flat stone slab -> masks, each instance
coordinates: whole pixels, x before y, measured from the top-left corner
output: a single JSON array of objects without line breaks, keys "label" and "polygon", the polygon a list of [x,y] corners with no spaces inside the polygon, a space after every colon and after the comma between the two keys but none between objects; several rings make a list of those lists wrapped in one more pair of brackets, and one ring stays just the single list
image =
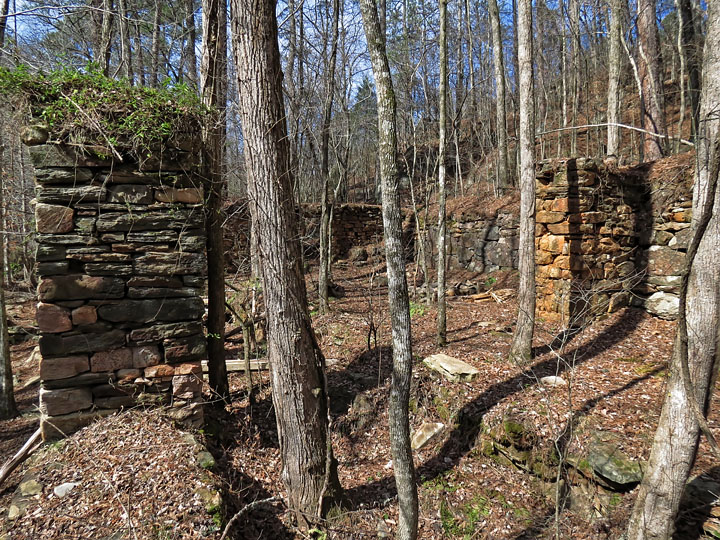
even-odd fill
[{"label": "flat stone slab", "polygon": [[422,361],[427,367],[439,373],[447,379],[454,382],[465,381],[471,381],[480,373],[477,369],[467,363],[445,354],[439,353],[426,358]]},{"label": "flat stone slab", "polygon": [[[228,372],[245,372],[245,363],[244,359],[226,359],[226,368]],[[250,360],[250,371],[264,371],[270,369],[269,362],[265,359],[259,359],[255,360]],[[202,368],[204,373],[208,372],[207,360],[202,360]]]},{"label": "flat stone slab", "polygon": [[433,438],[442,431],[445,426],[443,423],[433,423],[427,422],[423,424],[416,430],[411,439],[411,448],[414,450],[418,450],[424,447]]}]

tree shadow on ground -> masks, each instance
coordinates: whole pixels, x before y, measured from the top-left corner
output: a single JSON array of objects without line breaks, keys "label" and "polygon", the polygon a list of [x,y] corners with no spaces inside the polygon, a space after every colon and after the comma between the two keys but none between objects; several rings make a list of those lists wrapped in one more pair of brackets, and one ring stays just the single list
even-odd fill
[{"label": "tree shadow on ground", "polygon": [[[676,522],[676,529],[673,540],[698,540],[704,537],[703,525],[713,516],[713,508],[717,513],[720,494],[720,484],[717,480],[720,476],[720,466],[716,466],[709,471],[694,478],[688,483],[685,490]],[[715,519],[714,524],[716,530],[720,529],[720,519]]]},{"label": "tree shadow on ground", "polygon": [[[588,343],[566,352],[561,359],[555,356],[538,362],[517,375],[492,385],[477,397],[463,406],[457,414],[457,425],[437,454],[429,459],[417,468],[417,478],[425,481],[432,479],[457,466],[460,460],[474,447],[476,439],[482,428],[482,421],[485,413],[501,400],[525,388],[529,383],[534,384],[542,377],[550,375],[561,375],[570,367],[579,365],[616,344],[637,327],[644,313],[635,309],[626,309],[617,320]],[[387,476],[381,480],[360,486],[348,491],[347,498],[356,505],[362,502],[382,500],[396,495],[394,476]],[[571,363],[563,359],[572,359]]]},{"label": "tree shadow on ground", "polygon": [[[228,461],[233,452],[228,451],[230,447],[236,445],[237,438],[243,436],[243,429],[239,424],[242,413],[227,411],[218,407],[214,408],[208,407],[206,411],[206,433],[214,433],[214,436],[206,436],[206,446],[216,460],[215,470],[225,483],[223,498],[225,513],[223,523],[227,523],[236,513],[247,505],[256,501],[266,499],[272,496],[260,483],[242,472],[239,468]],[[259,538],[271,538],[281,540],[293,540],[295,535],[282,521],[282,516],[286,509],[280,500],[271,503],[260,505],[246,512],[240,521],[234,524],[228,537],[233,540],[255,540]],[[260,412],[254,408],[255,415]],[[274,414],[271,420],[274,426]]]}]

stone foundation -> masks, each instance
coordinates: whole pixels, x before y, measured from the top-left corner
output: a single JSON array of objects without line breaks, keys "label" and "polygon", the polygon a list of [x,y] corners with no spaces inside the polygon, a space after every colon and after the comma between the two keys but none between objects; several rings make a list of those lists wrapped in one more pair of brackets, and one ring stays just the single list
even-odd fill
[{"label": "stone foundation", "polygon": [[[616,311],[630,304],[644,307],[653,314],[666,318],[676,317],[679,300],[677,294],[690,233],[692,168],[681,159],[644,165],[632,169],[614,170],[593,159],[570,159],[565,161],[544,163],[537,176],[536,245],[536,270],[538,310],[543,317],[561,321],[566,326],[577,325],[604,313]],[[656,174],[652,168],[663,166],[661,174]]]},{"label": "stone foundation", "polygon": [[117,409],[143,404],[163,405],[174,418],[196,427],[202,424],[201,388],[202,384],[201,360],[206,359],[206,342],[202,320],[206,308],[202,297],[206,270],[202,177],[189,167],[192,157],[186,151],[170,149],[141,163],[121,163],[54,144],[40,144],[29,147],[37,180],[37,271],[39,275],[37,317],[40,332],[41,422],[44,439],[70,432]]}]

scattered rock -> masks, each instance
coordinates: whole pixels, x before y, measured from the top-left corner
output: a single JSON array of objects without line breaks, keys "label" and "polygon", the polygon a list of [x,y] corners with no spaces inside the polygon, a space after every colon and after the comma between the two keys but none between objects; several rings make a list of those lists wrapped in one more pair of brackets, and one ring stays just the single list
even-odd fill
[{"label": "scattered rock", "polygon": [[411,439],[411,448],[414,450],[419,450],[425,446],[437,435],[442,431],[445,426],[443,423],[435,423],[425,422],[421,427],[416,430]]},{"label": "scattered rock", "polygon": [[643,474],[641,465],[637,462],[629,458],[621,451],[617,445],[611,442],[597,440],[590,446],[587,460],[595,475],[609,484],[609,487],[621,490],[629,490],[642,480]]},{"label": "scattered rock", "polygon": [[56,486],[53,490],[53,492],[56,496],[61,498],[65,496],[76,487],[78,483],[71,482],[67,482]]},{"label": "scattered rock", "polygon": [[567,382],[562,378],[558,376],[545,376],[540,379],[540,383],[546,386],[553,387],[557,387],[566,386]]},{"label": "scattered rock", "polygon": [[442,353],[437,353],[426,358],[422,361],[428,368],[439,373],[446,379],[454,382],[465,381],[471,381],[480,373],[477,369],[470,365],[462,361]]},{"label": "scattered rock", "polygon": [[679,297],[676,295],[660,291],[653,294],[643,302],[646,310],[652,314],[664,319],[672,320],[677,319],[679,307]]},{"label": "scattered rock", "polygon": [[43,486],[36,479],[32,478],[20,483],[18,488],[21,495],[27,497],[36,495],[42,492]]}]

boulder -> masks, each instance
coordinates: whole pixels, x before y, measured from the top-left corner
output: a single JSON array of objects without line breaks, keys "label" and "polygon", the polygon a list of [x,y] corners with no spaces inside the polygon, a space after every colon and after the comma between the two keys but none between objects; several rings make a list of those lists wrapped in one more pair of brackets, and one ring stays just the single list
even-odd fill
[{"label": "boulder", "polygon": [[462,361],[445,354],[440,353],[429,356],[422,361],[428,368],[439,373],[447,379],[454,382],[463,381],[471,381],[480,373],[477,369],[470,365]]},{"label": "boulder", "polygon": [[592,443],[589,449],[587,460],[594,473],[602,480],[608,483],[610,487],[622,490],[627,490],[631,489],[641,481],[643,476],[641,464],[629,458],[621,451],[617,445],[610,442],[597,440]]},{"label": "boulder", "polygon": [[414,450],[419,450],[425,446],[437,435],[442,431],[445,426],[443,423],[435,423],[425,422],[413,434],[411,440],[411,448]]},{"label": "boulder", "polygon": [[653,294],[644,301],[644,306],[646,310],[652,314],[664,319],[673,320],[677,318],[679,310],[679,296],[665,292],[660,291]]}]

